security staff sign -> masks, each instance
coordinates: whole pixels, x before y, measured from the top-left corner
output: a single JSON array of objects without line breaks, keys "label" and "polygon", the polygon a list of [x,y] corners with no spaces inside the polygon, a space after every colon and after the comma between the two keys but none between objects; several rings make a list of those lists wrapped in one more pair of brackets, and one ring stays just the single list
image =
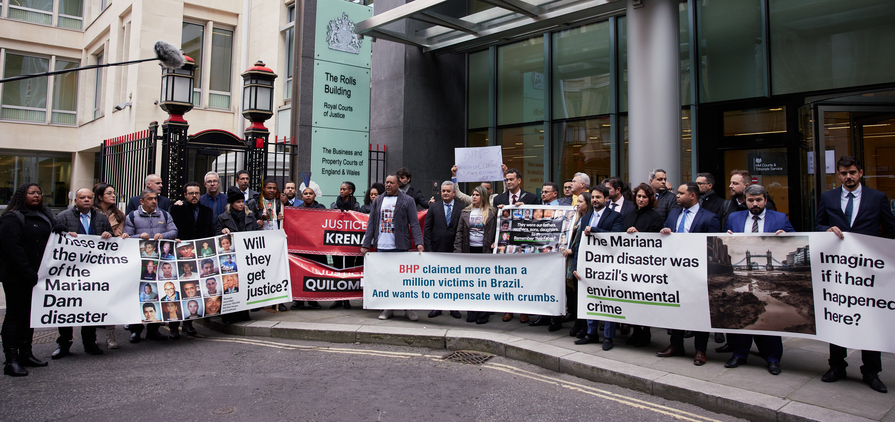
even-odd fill
[{"label": "security staff sign", "polygon": [[889,283],[895,276],[891,254],[893,240],[849,233],[841,241],[834,233],[810,233],[760,234],[653,234],[601,233],[583,238],[578,253],[577,271],[582,278],[578,290],[578,317],[684,330],[792,336],[815,339],[851,348],[895,352],[895,336],[889,335],[895,310],[895,284]]},{"label": "security staff sign", "polygon": [[239,233],[189,241],[102,238],[98,236],[58,234],[52,235],[43,256],[37,284],[32,291],[31,327],[47,327],[122,324],[187,320],[213,316],[291,300],[285,234],[281,231]]}]

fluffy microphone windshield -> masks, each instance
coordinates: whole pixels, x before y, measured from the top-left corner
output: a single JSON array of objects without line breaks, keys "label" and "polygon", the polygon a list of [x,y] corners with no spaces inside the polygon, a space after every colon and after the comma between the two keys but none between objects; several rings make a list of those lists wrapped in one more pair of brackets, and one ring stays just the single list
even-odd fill
[{"label": "fluffy microphone windshield", "polygon": [[154,47],[157,57],[165,67],[176,69],[182,67],[184,64],[184,58],[179,49],[170,44],[163,41],[157,41]]}]

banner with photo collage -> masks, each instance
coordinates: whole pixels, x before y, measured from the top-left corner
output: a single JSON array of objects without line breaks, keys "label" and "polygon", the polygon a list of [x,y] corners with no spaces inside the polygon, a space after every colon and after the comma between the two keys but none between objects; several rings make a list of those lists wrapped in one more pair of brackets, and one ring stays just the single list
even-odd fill
[{"label": "banner with photo collage", "polygon": [[495,254],[542,253],[557,252],[567,248],[572,238],[572,231],[575,218],[575,209],[570,206],[526,205],[519,207],[505,207],[500,210],[500,217],[496,234],[496,242]]},{"label": "banner with photo collage", "polygon": [[52,237],[45,251],[32,299],[32,326],[37,327],[119,324],[178,321],[202,318],[290,301],[290,287],[285,235],[281,230],[230,234],[190,241],[127,239],[112,238],[104,240],[97,236],[59,234]]}]

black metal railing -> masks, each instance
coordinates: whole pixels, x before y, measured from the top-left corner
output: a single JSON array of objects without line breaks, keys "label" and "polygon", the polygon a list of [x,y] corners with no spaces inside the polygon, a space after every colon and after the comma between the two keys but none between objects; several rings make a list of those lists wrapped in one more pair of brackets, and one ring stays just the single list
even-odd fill
[{"label": "black metal railing", "polygon": [[99,179],[100,183],[110,183],[115,187],[117,198],[122,209],[128,198],[139,195],[145,185],[144,180],[146,175],[156,172],[156,157],[158,122],[151,122],[148,129],[125,135],[105,140],[101,147],[101,161]]}]

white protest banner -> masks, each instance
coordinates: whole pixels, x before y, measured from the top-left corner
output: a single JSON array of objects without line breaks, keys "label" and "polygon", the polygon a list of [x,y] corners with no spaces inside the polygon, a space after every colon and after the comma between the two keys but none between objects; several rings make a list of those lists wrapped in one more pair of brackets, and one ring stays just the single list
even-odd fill
[{"label": "white protest banner", "polygon": [[891,332],[891,321],[895,313],[895,284],[889,282],[895,275],[891,261],[892,240],[850,233],[842,241],[832,233],[736,234],[694,234],[600,233],[581,240],[577,270],[582,279],[578,291],[579,318],[598,319],[641,325],[697,331],[781,335],[814,339],[852,348],[895,352],[895,336],[879,334]]},{"label": "white protest banner", "polygon": [[52,235],[47,245],[38,274],[38,282],[32,293],[31,327],[47,327],[122,324],[187,320],[218,315],[291,300],[285,234],[281,231],[239,233],[189,241],[125,239],[113,238],[104,240],[98,236],[58,234]]},{"label": "white protest banner", "polygon": [[445,253],[367,253],[365,260],[363,285],[365,309],[438,309],[559,315],[565,312],[564,258],[558,253],[527,255],[458,254]]},{"label": "white protest banner", "polygon": [[500,165],[503,163],[501,146],[455,148],[455,163],[458,167],[457,174],[457,182],[476,182],[495,181],[504,180],[504,175]]}]

